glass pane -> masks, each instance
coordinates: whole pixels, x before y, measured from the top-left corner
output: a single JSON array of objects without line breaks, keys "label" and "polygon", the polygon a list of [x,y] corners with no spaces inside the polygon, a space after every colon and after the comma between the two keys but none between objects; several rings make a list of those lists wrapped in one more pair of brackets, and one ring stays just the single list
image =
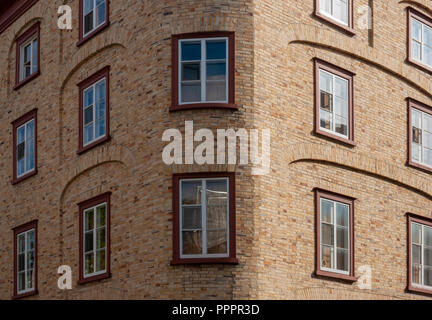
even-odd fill
[{"label": "glass pane", "polygon": [[337,227],[337,247],[340,248],[349,249],[349,231],[347,228]]},{"label": "glass pane", "polygon": [[93,11],[85,15],[84,22],[84,34],[86,34],[93,30],[93,26]]},{"label": "glass pane", "polygon": [[25,126],[20,127],[17,131],[17,144],[19,144],[25,141]]},{"label": "glass pane", "polygon": [[182,224],[182,229],[201,229],[202,227],[202,221],[201,223],[202,216],[201,207],[184,207],[183,209]]},{"label": "glass pane", "polygon": [[320,127],[328,130],[332,130],[332,117],[331,113],[321,110],[320,113]]},{"label": "glass pane", "polygon": [[94,0],[84,0],[84,14],[86,14],[93,10],[94,6]]},{"label": "glass pane", "polygon": [[201,60],[201,42],[199,41],[189,41],[187,42],[181,42],[181,61],[197,61]]},{"label": "glass pane", "polygon": [[429,114],[424,113],[424,130],[428,132],[432,133],[432,116],[428,115]]},{"label": "glass pane", "polygon": [[84,107],[87,107],[94,104],[93,98],[94,98],[93,86],[85,91],[84,92]]},{"label": "glass pane", "polygon": [[421,274],[421,267],[418,265],[413,265],[412,268],[412,283],[421,284],[421,278],[420,280]]},{"label": "glass pane", "polygon": [[344,204],[336,203],[336,213],[337,225],[348,227],[349,225],[349,206]]},{"label": "glass pane", "polygon": [[106,234],[104,226],[103,228],[98,229],[96,232],[96,249],[101,249],[106,247]]},{"label": "glass pane", "polygon": [[105,205],[97,208],[97,227],[105,226],[106,222],[106,207]]},{"label": "glass pane", "polygon": [[226,63],[224,62],[208,62],[207,65],[207,80],[225,80],[226,78]]},{"label": "glass pane", "polygon": [[411,43],[411,54],[413,58],[419,61],[421,61],[421,47],[420,43],[417,42],[413,40]]},{"label": "glass pane", "polygon": [[90,106],[84,110],[84,125],[86,125],[94,121],[93,114],[93,106]]},{"label": "glass pane", "polygon": [[25,269],[25,253],[22,253],[18,254],[18,271],[24,271]]},{"label": "glass pane", "polygon": [[332,94],[333,92],[333,76],[327,72],[320,70],[320,90]]},{"label": "glass pane", "polygon": [[423,284],[427,286],[432,286],[432,268],[430,267],[424,267],[424,282]]},{"label": "glass pane", "polygon": [[106,7],[105,0],[96,0],[96,4],[97,8],[96,12],[97,16],[97,24],[98,26],[104,23],[106,18]]},{"label": "glass pane", "polygon": [[103,250],[101,250],[96,253],[96,268],[95,272],[105,271],[106,260],[105,253],[107,251]]},{"label": "glass pane", "polygon": [[99,138],[103,136],[105,136],[106,132],[106,122],[104,118],[103,118],[96,120],[96,137],[94,138]]},{"label": "glass pane", "polygon": [[27,150],[26,151],[26,171],[28,171],[34,169],[35,164],[34,157],[35,156],[34,151],[35,153],[34,144],[34,139],[30,139],[32,140],[29,140],[26,146]]},{"label": "glass pane", "polygon": [[31,44],[29,44],[25,46],[24,51],[24,63],[26,64],[31,61]]},{"label": "glass pane", "polygon": [[226,85],[225,81],[219,81],[215,82],[207,82],[206,87],[206,100],[209,101],[226,101]]},{"label": "glass pane", "polygon": [[333,248],[331,247],[326,246],[322,246],[321,263],[321,265],[322,267],[332,269],[333,267],[333,258],[332,260],[333,252]]},{"label": "glass pane", "polygon": [[332,10],[331,9],[331,4],[332,0],[320,0],[320,10],[321,12],[325,12],[329,14],[331,14]]},{"label": "glass pane", "polygon": [[84,143],[87,143],[94,140],[94,123],[92,123],[84,128]]},{"label": "glass pane", "polygon": [[19,160],[24,158],[25,154],[25,142],[20,143],[17,147],[17,159]]},{"label": "glass pane", "polygon": [[425,147],[424,152],[424,163],[427,165],[431,166],[432,164],[432,150],[430,149],[426,149]]},{"label": "glass pane", "polygon": [[106,81],[104,78],[103,80],[97,83],[96,86],[96,102],[98,102],[102,100],[105,100],[106,94]]},{"label": "glass pane", "polygon": [[84,252],[88,252],[93,251],[94,247],[93,248],[94,241],[93,237],[94,233],[93,231],[88,231],[90,232],[86,232],[84,237]]},{"label": "glass pane", "polygon": [[182,204],[184,205],[188,205],[201,204],[202,190],[202,182],[200,181],[181,181],[182,200]]},{"label": "glass pane", "polygon": [[27,282],[26,289],[33,289],[33,277],[34,273],[33,270],[29,270],[28,272],[27,270]]},{"label": "glass pane", "polygon": [[94,212],[92,208],[84,213],[85,219],[85,231],[93,230],[94,228]]},{"label": "glass pane", "polygon": [[34,230],[32,230],[27,233],[27,250],[31,250],[35,249],[34,246],[34,234],[35,236]]},{"label": "glass pane", "polygon": [[321,109],[326,111],[331,112],[333,111],[333,95],[324,91],[321,91],[320,96],[320,105]]},{"label": "glass pane", "polygon": [[413,223],[412,226],[412,242],[414,243],[421,244],[421,226],[417,224]]},{"label": "glass pane", "polygon": [[424,49],[424,61],[427,65],[432,66],[432,47],[426,46],[425,44]]},{"label": "glass pane", "polygon": [[33,269],[34,267],[34,250],[33,250],[27,253],[27,269]]},{"label": "glass pane", "polygon": [[201,84],[199,83],[182,83],[181,88],[181,101],[184,102],[200,102],[201,100]]},{"label": "glass pane", "polygon": [[421,162],[421,147],[418,145],[414,143],[412,145],[412,156],[413,160],[420,162]]},{"label": "glass pane", "polygon": [[29,121],[26,125],[27,128],[26,133],[26,139],[33,139],[34,137],[34,120],[30,120],[32,121]]},{"label": "glass pane", "polygon": [[38,63],[37,64],[38,54],[38,44],[37,40],[35,40],[33,41],[32,50],[32,68],[31,73],[33,73],[37,71]]},{"label": "glass pane", "polygon": [[333,246],[334,244],[334,229],[333,225],[324,224],[323,222],[321,231],[322,233],[321,237],[322,241],[322,244],[327,245]]},{"label": "glass pane", "polygon": [[206,192],[207,202],[207,229],[227,229],[227,212],[228,214],[227,201],[228,197],[227,190],[227,180],[217,180],[213,181],[207,181],[207,188]]},{"label": "glass pane", "polygon": [[422,131],[419,129],[415,127],[413,127],[412,136],[412,142],[419,144],[422,144]]},{"label": "glass pane", "polygon": [[321,216],[322,222],[326,222],[332,224],[333,224],[333,211],[334,205],[333,207],[333,202],[329,201],[330,200],[321,199]]},{"label": "glass pane", "polygon": [[18,252],[21,253],[25,251],[25,234],[22,234],[18,236]]},{"label": "glass pane", "polygon": [[335,97],[335,114],[342,117],[346,119],[348,119],[348,110],[349,108],[348,101],[338,97]]},{"label": "glass pane", "polygon": [[417,264],[421,264],[422,263],[421,258],[421,246],[416,245],[412,245],[412,258],[413,263]]},{"label": "glass pane", "polygon": [[22,159],[18,160],[18,165],[17,172],[18,170],[17,174],[20,175],[24,174],[25,172],[25,161],[23,157]]},{"label": "glass pane", "polygon": [[337,116],[335,116],[335,131],[340,134],[346,136],[348,136],[348,123],[347,119]]},{"label": "glass pane", "polygon": [[226,59],[226,40],[207,40],[206,42],[207,60],[216,59]]},{"label": "glass pane", "polygon": [[336,97],[343,98],[341,99],[348,100],[348,82],[346,79],[338,78],[340,77],[335,77],[335,93]]},{"label": "glass pane", "polygon": [[346,24],[348,24],[348,18],[347,20],[348,14],[348,7],[347,0],[334,0],[334,16]]},{"label": "glass pane", "polygon": [[225,230],[218,230],[216,231],[208,231],[207,234],[207,253],[210,254],[226,254],[227,252],[227,231]]},{"label": "glass pane", "polygon": [[85,274],[89,274],[94,273],[94,254],[92,253],[90,253],[85,255],[85,263],[84,268]]},{"label": "glass pane", "polygon": [[201,79],[200,72],[200,63],[187,63],[183,62],[182,65],[182,78],[181,76],[182,81],[190,81],[199,80]]},{"label": "glass pane", "polygon": [[426,46],[432,47],[432,28],[431,28],[426,25],[424,27],[424,42]]},{"label": "glass pane", "polygon": [[23,272],[18,274],[18,290],[20,291],[24,291],[25,289],[25,272]]},{"label": "glass pane", "polygon": [[421,129],[422,127],[421,125],[422,113],[413,108],[412,111],[412,126]]},{"label": "glass pane", "polygon": [[349,270],[348,262],[349,258],[349,250],[337,249],[337,268],[338,270],[347,271]]},{"label": "glass pane", "polygon": [[420,22],[414,19],[412,19],[411,30],[412,35],[411,33],[412,38],[417,39],[415,40],[421,41],[422,30],[422,26]]},{"label": "glass pane", "polygon": [[202,232],[200,231],[187,231],[182,233],[183,237],[182,239],[183,245],[183,253],[184,255],[193,254],[202,254]]},{"label": "glass pane", "polygon": [[424,245],[428,246],[432,246],[432,228],[426,226],[425,225],[423,229],[424,233]]},{"label": "glass pane", "polygon": [[432,266],[432,248],[425,248],[424,251],[424,265],[428,266]]}]

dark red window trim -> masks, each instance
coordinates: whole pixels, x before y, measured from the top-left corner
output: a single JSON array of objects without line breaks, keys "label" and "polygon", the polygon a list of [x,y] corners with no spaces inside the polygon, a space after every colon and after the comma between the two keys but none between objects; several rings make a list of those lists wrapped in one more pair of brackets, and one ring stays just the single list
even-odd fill
[{"label": "dark red window trim", "polygon": [[[91,282],[109,278],[111,277],[111,270],[110,266],[111,262],[110,227],[111,222],[110,215],[110,202],[111,192],[110,191],[82,202],[78,203],[79,211],[79,277],[78,284],[85,284]],[[83,238],[84,234],[83,225],[83,219],[84,211],[89,208],[93,207],[105,202],[107,203],[106,216],[106,272],[102,274],[97,275],[90,277],[84,277],[84,273],[83,266],[84,268],[83,253],[84,248],[83,245]]]},{"label": "dark red window trim", "polygon": [[[350,282],[354,282],[358,280],[355,276],[354,249],[354,204],[355,198],[339,194],[329,191],[318,188],[314,188],[315,196],[315,206],[316,228],[316,245],[315,274],[318,276],[333,278],[342,280]],[[323,198],[347,204],[350,206],[350,273],[351,274],[347,275],[321,270],[321,243],[320,226],[321,222],[320,201],[321,198]]]},{"label": "dark red window trim", "polygon": [[110,26],[110,18],[109,20],[110,12],[110,0],[106,0],[106,19],[105,23],[100,26],[84,37],[83,30],[83,25],[84,21],[83,12],[84,8],[83,4],[83,0],[79,0],[79,40],[77,44],[78,47],[82,45],[93,37],[95,36]]},{"label": "dark red window trim", "polygon": [[314,16],[330,24],[335,26],[344,32],[353,37],[356,33],[353,27],[354,25],[354,16],[353,12],[354,0],[348,0],[348,6],[349,10],[348,17],[349,21],[348,22],[348,26],[345,25],[321,13],[319,9],[319,1],[321,0],[315,0],[314,11]]},{"label": "dark red window trim", "polygon": [[[235,212],[236,208],[235,199],[236,199],[235,192],[235,173],[231,172],[212,172],[210,173],[190,173],[174,174],[173,177],[173,234],[173,258],[171,262],[172,265],[189,264],[215,264],[219,263],[226,264],[238,264],[239,262],[236,256],[236,216]],[[179,214],[180,216],[179,207],[179,182],[183,179],[199,179],[214,178],[217,177],[224,177],[228,178],[229,184],[229,257],[219,258],[198,258],[194,259],[192,258],[184,259],[180,258],[179,223]]]},{"label": "dark red window trim", "polygon": [[432,18],[429,17],[412,8],[413,7],[408,7],[407,10],[407,57],[406,61],[416,67],[428,73],[432,73],[432,67],[426,65],[418,61],[417,61],[411,57],[411,22],[412,18],[414,18],[427,25],[432,28]]},{"label": "dark red window trim", "polygon": [[411,98],[407,98],[408,108],[408,156],[407,165],[415,168],[420,169],[428,173],[432,173],[432,168],[422,164],[414,162],[412,159],[412,110],[413,108],[428,114],[432,116],[432,107]]},{"label": "dark red window trim", "polygon": [[[238,107],[235,103],[235,32],[230,32],[217,31],[215,32],[211,32],[193,33],[173,35],[172,38],[172,104],[169,111],[174,111],[194,109],[212,108],[233,109],[237,111]],[[179,104],[178,81],[179,72],[178,67],[179,62],[178,47],[179,40],[185,39],[204,38],[213,38],[215,37],[228,37],[228,50],[229,56],[227,60],[229,64],[228,68],[229,72],[228,79],[228,103],[208,103],[186,104]]]},{"label": "dark red window trim", "polygon": [[[13,294],[12,299],[19,299],[36,295],[38,294],[38,229],[37,231],[38,220],[34,220],[32,221],[17,227],[13,228],[14,238],[14,290]],[[35,253],[34,270],[34,285],[35,289],[33,291],[22,294],[18,294],[18,289],[17,276],[18,272],[17,270],[18,266],[17,255],[17,236],[22,233],[30,230],[35,228],[35,250],[34,255]]]},{"label": "dark red window trim", "polygon": [[407,249],[408,247],[407,254],[407,268],[408,266],[407,275],[407,291],[417,293],[427,294],[432,295],[432,289],[430,290],[413,286],[411,282],[411,263],[412,265],[411,256],[411,223],[415,222],[419,224],[426,225],[432,228],[432,218],[425,217],[411,213],[407,213]]},{"label": "dark red window trim", "polygon": [[[15,83],[14,90],[17,90],[34,79],[40,75],[40,50],[41,46],[40,39],[40,22],[37,22],[32,26],[16,40],[16,78]],[[27,77],[20,81],[20,71],[21,53],[20,46],[28,40],[36,34],[37,34],[38,50],[37,64],[37,68],[36,72]]]},{"label": "dark red window trim", "polygon": [[[110,91],[110,66],[107,66],[102,69],[89,77],[78,84],[79,90],[79,120],[78,149],[77,154],[81,155],[82,154],[99,145],[110,140],[110,117],[109,113],[110,105],[110,99],[109,95]],[[106,134],[102,137],[88,145],[84,147],[83,124],[83,94],[84,90],[95,83],[104,78],[106,78]]]},{"label": "dark red window trim", "polygon": [[[352,147],[356,145],[354,138],[354,78],[355,74],[318,58],[314,58],[314,69],[315,101],[314,100],[315,107],[315,113],[314,130],[315,134],[323,136],[343,143]],[[349,138],[347,139],[325,131],[320,128],[320,98],[319,75],[319,71],[320,69],[328,72],[348,80],[349,84],[348,86],[349,118],[348,122],[349,126],[348,134]]]},{"label": "dark red window trim", "polygon": [[[39,109],[34,109],[27,113],[18,119],[12,122],[13,130],[13,177],[11,183],[14,185],[19,183],[37,174],[38,170],[37,163],[38,154],[37,156],[37,110]],[[34,118],[35,126],[34,128],[35,132],[34,136],[35,140],[35,157],[34,162],[35,160],[35,168],[30,172],[18,178],[17,175],[17,129],[24,124],[28,122]]]}]

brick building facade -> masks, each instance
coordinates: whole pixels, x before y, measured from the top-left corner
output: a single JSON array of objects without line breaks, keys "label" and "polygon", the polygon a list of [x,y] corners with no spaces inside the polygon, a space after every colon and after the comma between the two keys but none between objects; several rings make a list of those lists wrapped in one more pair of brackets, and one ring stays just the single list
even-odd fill
[{"label": "brick building facade", "polygon": [[[202,0],[94,1],[94,8],[104,3],[106,12],[89,9],[87,1],[16,0],[0,5],[0,110],[0,174],[0,298],[59,299],[367,299],[425,299],[430,297],[428,235],[431,216],[432,183],[430,179],[428,121],[432,108],[432,60],[428,45],[432,39],[432,3],[426,0],[404,1],[333,0],[326,8],[319,0],[297,1],[254,0]],[[166,165],[162,160],[163,132],[174,127],[184,131],[185,121],[194,121],[194,129],[271,129],[271,169],[268,175],[253,176],[251,165]],[[225,193],[229,193],[229,216],[223,231],[228,240],[214,250],[229,255],[183,259],[179,249],[187,237],[179,228],[179,186],[186,177],[200,180],[201,186],[226,178]],[[226,102],[182,105],[178,95],[192,99],[197,92],[176,83],[187,50],[183,51],[182,41],[193,46],[199,42],[209,61],[212,44],[227,38],[225,61],[203,63],[210,69],[210,64],[226,63],[226,80],[216,77],[204,83],[210,97],[210,81],[225,81]],[[333,204],[334,221],[348,211],[346,228],[334,222],[330,257],[325,249],[323,200]],[[72,30],[59,30],[57,8],[65,4],[72,8]],[[72,270],[72,290],[59,290],[57,268],[68,264]],[[87,249],[87,229],[106,231],[101,250]],[[86,252],[94,252],[91,277],[85,278]],[[95,92],[93,104],[85,99],[90,89],[96,92],[104,85],[104,101]],[[370,288],[361,287],[364,270],[371,270]],[[93,229],[86,226],[89,207],[94,212]],[[332,77],[332,90],[322,88],[325,77]],[[346,104],[344,116],[339,121],[336,109]],[[103,123],[97,123],[97,110],[105,110]],[[363,26],[369,5],[371,28]],[[96,262],[103,250],[104,266]],[[89,105],[96,110],[87,121]],[[420,239],[415,240],[417,227],[422,228]],[[99,221],[98,210],[103,210],[104,223]],[[332,118],[320,119],[326,111]],[[95,132],[84,131],[93,124]],[[420,113],[421,125],[414,123]],[[191,67],[189,77],[198,72]]]}]

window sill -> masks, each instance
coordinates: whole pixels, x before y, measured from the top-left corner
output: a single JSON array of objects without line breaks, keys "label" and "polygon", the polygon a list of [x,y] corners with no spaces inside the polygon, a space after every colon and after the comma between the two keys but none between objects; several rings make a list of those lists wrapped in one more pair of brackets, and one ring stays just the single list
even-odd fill
[{"label": "window sill", "polygon": [[423,71],[427,73],[432,74],[432,67],[430,67],[419,62],[409,57],[406,60],[407,63],[412,65],[413,66],[418,68]]},{"label": "window sill", "polygon": [[358,280],[355,276],[342,274],[331,272],[319,270],[316,270],[315,273],[318,276],[322,277],[331,278],[353,283],[357,281]]},{"label": "window sill", "polygon": [[315,130],[315,134],[320,135],[318,136],[323,136],[330,139],[335,140],[342,143],[347,145],[351,147],[355,147],[357,145],[354,141],[350,139],[346,139],[332,134],[321,130]]},{"label": "window sill", "polygon": [[88,283],[102,280],[107,279],[112,277],[112,275],[110,272],[106,272],[106,273],[90,277],[86,278],[80,278],[78,282],[76,283],[79,285],[87,284]]},{"label": "window sill", "polygon": [[36,290],[22,294],[17,294],[11,297],[12,300],[16,300],[25,298],[33,296],[38,295],[38,291],[36,288]]},{"label": "window sill", "polygon": [[356,34],[355,30],[351,27],[347,26],[332,19],[324,15],[317,11],[314,12],[315,17],[316,17],[332,25],[337,27],[346,33],[350,36],[355,36]]},{"label": "window sill", "polygon": [[21,81],[14,86],[16,87],[13,88],[15,91],[22,87],[26,84],[30,82],[36,78],[40,75],[40,71],[39,70],[34,73]]},{"label": "window sill", "polygon": [[102,144],[111,140],[111,136],[109,135],[108,135],[84,147],[80,148],[77,152],[78,155],[81,155],[94,148]]},{"label": "window sill", "polygon": [[239,264],[239,260],[237,258],[233,258],[227,257],[229,258],[200,258],[192,259],[194,258],[184,259],[174,259],[171,261],[171,265],[176,265],[197,264],[228,264],[235,265]]},{"label": "window sill", "polygon": [[38,171],[36,169],[18,178],[13,179],[11,182],[12,185],[15,185],[31,177],[36,175]]},{"label": "window sill", "polygon": [[84,37],[80,34],[80,39],[77,43],[76,46],[79,47],[98,34],[110,26],[110,21],[108,21],[93,31],[89,34]]},{"label": "window sill", "polygon": [[423,294],[432,295],[432,290],[424,289],[425,288],[420,288],[410,285],[407,286],[407,291],[413,293],[418,293]]},{"label": "window sill", "polygon": [[419,169],[427,173],[432,173],[432,168],[422,164],[416,163],[409,159],[407,162],[407,165],[414,168]]},{"label": "window sill", "polygon": [[200,109],[225,109],[238,110],[238,105],[231,103],[200,103],[196,104],[192,104],[174,105],[170,107],[169,111],[172,112],[185,110]]}]

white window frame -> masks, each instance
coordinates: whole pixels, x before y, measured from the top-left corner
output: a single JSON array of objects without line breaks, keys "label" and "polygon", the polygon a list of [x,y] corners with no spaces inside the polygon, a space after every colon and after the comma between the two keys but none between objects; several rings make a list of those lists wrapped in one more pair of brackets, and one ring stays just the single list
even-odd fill
[{"label": "white window frame", "polygon": [[[178,93],[179,105],[199,104],[206,103],[228,103],[229,99],[229,65],[230,61],[229,52],[229,37],[210,37],[208,38],[183,39],[179,39],[178,51]],[[198,42],[199,40],[201,43],[201,60],[197,60],[185,61],[191,63],[200,63],[201,101],[191,102],[182,102],[182,44],[189,42]],[[207,62],[215,62],[220,61],[225,60],[226,64],[226,72],[225,79],[226,93],[225,91],[226,98],[225,100],[215,101],[211,101],[206,99],[207,91],[206,93],[207,71]],[[226,44],[226,59],[217,59],[207,60],[207,54],[206,41],[213,41],[216,40],[225,40]],[[222,80],[212,80],[217,82]],[[198,82],[198,80],[193,80],[194,82]]]},{"label": "white window frame", "polygon": [[[29,123],[34,122],[33,129],[34,150],[36,149],[36,145],[35,126],[35,119],[31,119],[22,125],[17,128],[16,129],[16,168],[17,178],[19,178],[35,170],[36,155],[36,151],[34,152],[33,157],[33,161],[34,165],[33,168],[29,169],[27,167],[27,132]],[[24,127],[24,167],[25,169],[23,173],[19,174],[18,173],[19,166],[18,165],[18,144],[19,146],[18,139],[18,131]]]},{"label": "white window frame", "polygon": [[[179,235],[180,257],[182,259],[186,259],[193,258],[191,259],[204,258],[224,258],[229,257],[230,253],[230,205],[230,182],[228,177],[223,177],[221,178],[190,178],[180,179],[179,184]],[[227,254],[207,254],[207,208],[206,204],[207,200],[206,184],[208,180],[213,181],[226,181],[227,191],[227,226],[226,230],[227,244]],[[183,231],[189,231],[200,230],[198,229],[183,229],[183,207],[196,207],[199,205],[182,205],[183,198],[182,195],[183,187],[182,183],[185,182],[201,182],[203,191],[201,199],[201,204],[202,248],[203,254],[195,254],[183,255]]]},{"label": "white window frame", "polygon": [[[22,81],[26,79],[32,75],[37,72],[37,65],[36,67],[36,71],[33,71],[34,67],[33,62],[33,51],[34,42],[36,41],[37,46],[39,46],[38,39],[38,35],[36,32],[36,34],[22,44],[20,46],[20,55],[19,76],[19,81]],[[30,74],[27,76],[25,76],[24,58],[25,56],[25,48],[30,45]],[[40,63],[38,61],[39,57],[36,57],[36,64]]]},{"label": "white window frame", "polygon": [[83,38],[84,38],[90,34],[105,23],[106,23],[107,19],[108,12],[107,11],[107,1],[110,1],[108,0],[104,0],[105,2],[105,20],[99,24],[97,26],[96,23],[97,19],[96,18],[96,14],[97,10],[96,3],[97,0],[92,0],[93,2],[93,27],[89,32],[85,33],[85,4],[86,0],[82,0],[83,2],[82,13],[82,30]]},{"label": "white window frame", "polygon": [[[425,47],[426,45],[424,41],[425,28],[429,28],[432,33],[432,27],[426,24],[420,20],[416,18],[411,15],[410,17],[410,21],[409,23],[411,24],[410,28],[411,32],[410,37],[411,45],[410,43],[411,52],[409,53],[413,60],[414,60],[422,64],[431,68],[432,68],[432,64],[430,64],[426,63],[425,56]],[[420,41],[416,40],[414,37],[414,29],[412,25],[414,20],[420,24],[421,26],[421,37]],[[412,42],[416,42],[416,43],[420,44],[420,60],[413,56],[413,49]]]},{"label": "white window frame", "polygon": [[[83,89],[82,100],[83,98],[82,105],[82,125],[82,136],[83,148],[93,143],[102,139],[107,136],[107,107],[108,109],[107,102],[107,78],[103,76],[103,78]],[[103,136],[96,137],[96,103],[97,105],[96,96],[96,88],[98,84],[105,81],[105,89],[104,93],[105,97],[104,96],[105,102],[105,132]],[[85,121],[85,111],[90,105],[86,107],[85,102],[86,92],[91,89],[93,90],[93,129],[93,139],[85,143],[85,130],[86,126]]]},{"label": "white window frame", "polygon": [[[350,275],[351,269],[351,218],[350,211],[351,209],[349,204],[338,201],[332,200],[324,197],[320,197],[320,248],[319,246],[320,254],[320,270],[335,273],[346,275]],[[348,267],[348,271],[345,271],[337,269],[337,225],[336,204],[344,205],[348,207],[348,216],[349,222],[347,227],[348,233]],[[323,223],[331,225],[322,221],[322,204],[323,200],[333,203],[333,227],[334,239],[332,247],[333,249],[333,253],[331,258],[334,268],[329,268],[323,267],[322,261],[323,261],[322,251],[323,243],[323,234],[322,227]]]},{"label": "white window frame", "polygon": [[[24,294],[31,292],[35,290],[35,272],[36,250],[36,230],[33,228],[17,234],[17,253],[16,251],[17,259],[17,268],[16,272],[17,280],[16,278],[17,284],[17,292],[19,295]],[[25,246],[24,251],[24,265],[25,263],[24,271],[21,272],[19,272],[19,236],[24,235]],[[19,290],[19,274],[24,272],[25,276],[25,290]],[[34,247],[32,251],[28,249],[28,237],[30,232],[33,232],[33,237]],[[33,287],[27,289],[28,281],[28,274],[27,276],[28,271],[33,271]],[[34,257],[34,261],[33,268],[28,268],[28,254],[33,251]]]},{"label": "white window frame", "polygon": [[[82,251],[81,253],[83,258],[83,262],[82,266],[83,270],[83,278],[87,278],[103,274],[107,272],[107,262],[108,264],[107,257],[108,253],[107,242],[107,224],[108,206],[107,201],[99,204],[92,207],[87,208],[83,210],[83,217],[82,226],[83,230],[82,234],[83,240],[82,238],[83,244]],[[97,209],[101,207],[105,207],[105,248],[104,246],[105,254],[105,269],[103,270],[87,274],[85,267],[85,259],[86,253],[92,252],[94,257],[94,269],[96,269],[96,260],[97,256],[96,254],[98,250],[96,247],[96,241],[97,231],[100,227],[98,228],[96,223],[97,221]],[[86,218],[86,214],[91,211],[93,211],[93,220],[94,225],[93,234],[93,250],[88,252],[85,251],[85,244],[86,246],[85,237],[86,232],[85,228]]]},{"label": "white window frame", "polygon": [[[425,129],[424,130],[425,126],[424,127],[425,119],[425,115],[429,115],[432,119],[432,115],[425,112],[412,106],[411,106],[410,110],[411,114],[411,122],[410,126],[411,130],[411,143],[410,141],[411,148],[410,153],[412,162],[415,163],[426,166],[427,167],[432,168],[432,165],[428,164],[424,161],[425,157],[425,149],[429,149],[425,147],[425,133],[424,135]],[[414,159],[413,154],[413,148],[415,143],[414,143],[413,139],[413,135],[412,131],[414,127],[413,120],[414,119],[413,114],[414,109],[421,114],[421,128],[419,128],[421,131],[421,155],[420,153],[421,160],[419,161]]]},{"label": "white window frame", "polygon": [[[318,74],[319,78],[318,80],[319,93],[321,93],[321,72],[326,73],[332,77],[332,131],[326,128],[321,126],[321,97],[319,97],[319,111],[318,113],[320,130],[324,131],[336,136],[346,139],[350,139],[350,132],[351,128],[350,117],[350,90],[351,90],[350,86],[350,82],[348,79],[344,78],[326,70],[319,68],[319,72]],[[336,130],[336,123],[335,118],[336,120],[335,107],[335,100],[336,95],[335,92],[335,88],[336,78],[340,79],[347,83],[347,91],[348,95],[347,100],[347,116],[348,114],[347,123],[347,135],[340,134]]]},{"label": "white window frame", "polygon": [[[322,7],[322,1],[324,0],[319,0],[319,12],[323,15],[345,26],[349,27],[350,21],[350,1],[352,0],[346,0],[347,2],[347,13],[346,11],[347,17],[347,22],[345,22],[334,16],[334,12],[333,14],[323,10]],[[331,2],[331,9],[333,13],[334,11],[334,1],[336,0],[330,0]]]},{"label": "white window frame", "polygon": [[[411,227],[411,235],[410,244],[411,248],[410,249],[411,255],[410,260],[411,258],[411,270],[409,270],[409,271],[411,275],[411,285],[414,287],[428,290],[432,290],[432,286],[430,286],[424,285],[424,266],[425,268],[424,259],[424,249],[425,245],[424,236],[424,228],[428,228],[432,229],[432,227],[429,226],[418,222],[411,222],[410,229]],[[421,264],[419,265],[421,270],[420,276],[420,280],[421,284],[414,283],[413,280],[413,270],[414,262],[413,258],[414,250],[412,249],[413,245],[414,244],[421,247]],[[414,224],[420,226],[421,231],[421,239],[422,243],[421,244],[415,243],[413,241],[413,235],[412,228]]]}]

